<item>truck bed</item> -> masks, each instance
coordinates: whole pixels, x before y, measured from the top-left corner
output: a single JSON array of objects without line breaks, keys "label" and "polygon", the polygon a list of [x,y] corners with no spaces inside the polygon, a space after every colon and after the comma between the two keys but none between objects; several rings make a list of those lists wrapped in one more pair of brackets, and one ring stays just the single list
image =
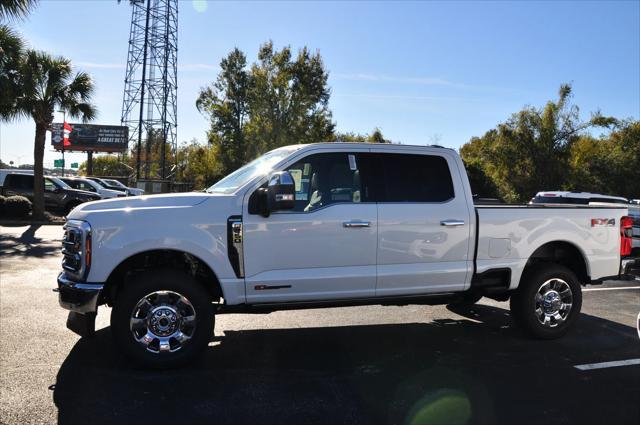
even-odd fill
[{"label": "truck bed", "polygon": [[[476,205],[475,259],[476,263],[476,275],[490,270],[511,269],[510,288],[515,288],[520,280],[521,274],[527,262],[534,254],[532,246],[538,249],[548,243],[565,244],[578,250],[584,258],[590,280],[596,280],[619,274],[620,255],[619,246],[620,218],[628,213],[625,207],[616,207],[525,205]],[[592,226],[592,219],[607,219],[596,223]]]}]

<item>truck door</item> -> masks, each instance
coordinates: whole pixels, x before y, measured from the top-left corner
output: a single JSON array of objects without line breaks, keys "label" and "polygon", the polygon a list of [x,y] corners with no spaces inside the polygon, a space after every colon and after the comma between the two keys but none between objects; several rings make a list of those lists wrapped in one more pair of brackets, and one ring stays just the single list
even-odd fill
[{"label": "truck door", "polygon": [[45,207],[49,209],[59,209],[63,207],[62,199],[65,195],[64,191],[60,188],[51,180],[45,177],[44,182],[44,191]]},{"label": "truck door", "polygon": [[244,236],[244,261],[246,297],[248,303],[338,299],[375,296],[376,277],[377,212],[375,202],[369,202],[369,190],[365,177],[365,158],[357,152],[312,153],[286,168],[294,178],[296,189],[296,206],[293,210],[273,212],[269,217],[247,213],[243,214]]},{"label": "truck door", "polygon": [[470,217],[469,204],[465,197],[457,165],[452,155],[440,154],[424,154],[390,153],[375,154],[381,172],[379,185],[382,194],[378,204],[378,239],[376,296],[421,294],[464,290],[467,277],[473,270],[473,254],[470,250]]}]

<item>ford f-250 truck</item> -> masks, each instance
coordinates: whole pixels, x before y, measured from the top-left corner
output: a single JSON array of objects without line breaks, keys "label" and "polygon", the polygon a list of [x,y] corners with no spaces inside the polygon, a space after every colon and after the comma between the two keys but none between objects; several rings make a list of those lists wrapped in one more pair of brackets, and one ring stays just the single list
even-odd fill
[{"label": "ford f-250 truck", "polygon": [[576,320],[581,308],[581,285],[597,283],[620,274],[621,256],[628,255],[631,222],[622,207],[475,206],[463,163],[455,151],[446,148],[371,144],[332,143],[290,146],[273,150],[224,178],[203,193],[157,195],[89,202],[74,209],[67,219],[63,244],[63,270],[58,279],[59,302],[70,311],[67,326],[81,335],[92,335],[98,305],[111,305],[111,328],[116,344],[132,359],[151,367],[169,367],[186,362],[206,347],[213,333],[214,315],[229,312],[267,312],[286,309],[365,304],[398,305],[410,304],[473,303],[483,296],[509,301],[514,320],[534,338],[557,338],[566,332]]}]

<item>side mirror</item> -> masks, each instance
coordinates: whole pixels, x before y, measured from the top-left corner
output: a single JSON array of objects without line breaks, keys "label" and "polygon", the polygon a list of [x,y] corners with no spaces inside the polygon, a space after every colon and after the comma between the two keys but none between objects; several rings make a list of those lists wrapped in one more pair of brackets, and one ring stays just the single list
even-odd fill
[{"label": "side mirror", "polygon": [[261,189],[259,194],[262,207],[260,209],[263,216],[268,217],[272,211],[293,209],[295,206],[295,183],[293,178],[288,171],[279,171],[270,175],[266,189]]}]

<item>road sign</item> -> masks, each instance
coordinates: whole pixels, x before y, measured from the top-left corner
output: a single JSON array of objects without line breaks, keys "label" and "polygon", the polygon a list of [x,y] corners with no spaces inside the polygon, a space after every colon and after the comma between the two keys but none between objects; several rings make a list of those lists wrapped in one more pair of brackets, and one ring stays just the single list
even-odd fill
[{"label": "road sign", "polygon": [[54,160],[54,167],[57,168],[63,168],[64,166],[64,160],[62,159],[58,159]]},{"label": "road sign", "polygon": [[79,168],[79,167],[78,163],[71,163],[70,167],[73,169],[75,169]]}]

